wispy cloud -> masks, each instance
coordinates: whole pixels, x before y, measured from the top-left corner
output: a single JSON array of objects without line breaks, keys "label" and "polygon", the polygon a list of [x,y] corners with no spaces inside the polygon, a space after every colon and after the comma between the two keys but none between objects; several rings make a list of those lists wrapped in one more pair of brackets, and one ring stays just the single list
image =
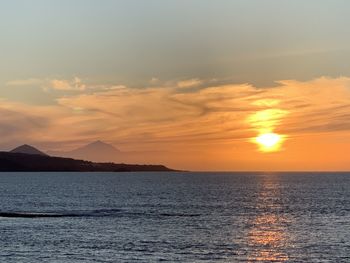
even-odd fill
[{"label": "wispy cloud", "polygon": [[180,81],[178,82],[177,85],[179,88],[187,88],[196,87],[202,84],[202,81],[198,79],[188,79],[190,80],[186,80]]},{"label": "wispy cloud", "polygon": [[45,79],[38,78],[34,78],[22,79],[7,81],[6,84],[8,86],[35,86],[40,88],[44,90],[45,91],[53,90],[68,91],[83,91],[87,88],[87,84],[83,83],[82,79],[78,77],[74,77],[73,79],[69,79],[47,78],[43,78]]},{"label": "wispy cloud", "polygon": [[53,89],[60,90],[75,90],[82,91],[86,89],[86,86],[79,77],[74,77],[73,80],[69,80],[55,79],[51,80],[50,83],[52,85],[48,86]]},{"label": "wispy cloud", "polygon": [[[350,78],[322,78],[306,81],[291,80],[279,81],[276,87],[257,88],[249,84],[212,86],[201,82],[202,89],[179,89],[179,85],[138,89],[118,85],[96,90],[58,98],[55,106],[37,106],[21,104],[3,100],[0,106],[1,117],[0,121],[1,133],[3,140],[26,140],[52,142],[56,147],[61,140],[85,142],[100,138],[113,142],[124,150],[161,151],[181,152],[188,151],[198,151],[209,156],[212,152],[225,159],[228,149],[239,149],[241,157],[231,153],[236,158],[241,158],[256,154],[256,146],[252,145],[251,138],[257,136],[261,129],[270,129],[287,136],[286,145],[282,154],[288,154],[288,147],[296,149],[293,143],[300,137],[309,139],[309,143],[314,145],[316,137],[324,143],[329,140],[327,136],[334,135],[337,139],[350,137]],[[80,80],[75,79],[72,83],[55,83],[63,89],[82,84]],[[194,161],[196,156],[187,157]],[[67,146],[62,143],[61,148]]]}]

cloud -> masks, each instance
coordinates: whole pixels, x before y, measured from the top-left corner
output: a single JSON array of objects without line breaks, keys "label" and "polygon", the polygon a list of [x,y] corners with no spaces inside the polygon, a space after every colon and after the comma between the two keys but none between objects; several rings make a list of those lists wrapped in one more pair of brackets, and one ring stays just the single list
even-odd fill
[{"label": "cloud", "polygon": [[6,82],[7,87],[8,86],[36,86],[44,90],[45,91],[53,90],[66,91],[82,91],[86,90],[87,86],[79,77],[74,77],[74,78],[70,80],[64,79],[56,79],[44,78],[46,79],[35,78],[23,79],[13,80]]},{"label": "cloud", "polygon": [[[89,129],[95,133],[93,128],[98,119],[107,130],[120,129],[119,135],[124,129],[133,134],[152,134],[148,137],[170,140],[175,137],[181,140],[181,134],[186,134],[186,139],[195,141],[199,139],[198,134],[211,134],[221,138],[228,131],[246,134],[238,137],[249,137],[256,127],[269,125],[289,133],[313,132],[328,131],[343,129],[347,130],[350,123],[348,116],[350,96],[350,79],[346,78],[320,78],[307,82],[289,81],[280,81],[279,86],[271,88],[257,88],[248,84],[236,85],[211,86],[189,92],[183,92],[172,87],[138,89],[115,85],[107,89],[99,89],[98,91],[62,97],[57,99],[56,110],[70,113],[65,117],[76,120],[77,124],[83,121],[87,124],[91,121]],[[71,82],[60,80],[54,80],[54,88],[63,90],[76,89],[84,89],[81,87],[75,88],[74,85],[80,86],[81,81],[76,78]],[[74,125],[75,130],[79,125]],[[232,139],[236,138],[232,133]]]},{"label": "cloud", "polygon": [[203,82],[198,79],[188,79],[190,80],[185,80],[177,82],[177,86],[180,88],[187,88],[196,87],[202,84],[202,83]]},{"label": "cloud", "polygon": [[132,134],[137,136],[146,132],[150,135],[145,141],[151,139],[155,141],[186,141],[193,142],[202,140],[208,143],[216,138],[221,139],[226,136],[228,139],[247,138],[256,132],[257,127],[270,127],[294,134],[309,132],[329,131],[343,129],[347,129],[349,105],[349,79],[344,78],[334,79],[321,78],[307,82],[287,81],[280,82],[280,86],[272,88],[257,88],[250,85],[229,85],[205,88],[191,92],[183,92],[170,87],[162,88],[132,89],[126,88],[62,98],[58,100],[59,105],[73,109],[78,107],[87,116],[99,116],[99,120],[105,120],[106,126],[112,130],[112,126],[119,127],[119,134],[125,129]]},{"label": "cloud", "polygon": [[74,77],[73,80],[66,80],[58,79],[54,79],[50,81],[50,88],[57,90],[65,90],[65,91],[69,90],[73,90],[82,91],[86,89],[86,86],[79,77]]},{"label": "cloud", "polygon": [[8,144],[15,142],[21,143],[30,142],[37,139],[38,133],[45,133],[49,127],[50,117],[46,116],[42,111],[41,113],[42,107],[38,108],[30,104],[30,106],[4,100],[0,100],[0,127],[1,145]]},{"label": "cloud", "polygon": [[159,84],[160,82],[160,80],[158,78],[154,77],[152,77],[150,81],[149,80],[150,84]]},{"label": "cloud", "polygon": [[[318,150],[317,145],[336,145],[338,140],[350,137],[350,78],[321,78],[308,81],[285,80],[279,81],[277,86],[273,87],[258,88],[248,84],[230,84],[213,86],[202,83],[200,89],[179,89],[178,85],[153,88],[131,88],[116,85],[87,92],[86,87],[73,87],[82,83],[77,79],[67,83],[58,81],[55,87],[62,90],[74,88],[83,92],[58,98],[55,106],[37,106],[21,104],[8,101],[2,101],[0,109],[1,114],[0,125],[3,129],[1,135],[4,140],[28,140],[45,142],[60,149],[72,146],[72,142],[87,142],[97,139],[101,139],[113,142],[123,150],[130,151],[158,151],[164,154],[156,158],[169,158],[164,160],[171,163],[174,159],[186,162],[185,158],[197,163],[213,154],[223,160],[239,160],[248,163],[253,156],[257,160],[262,157],[256,153],[257,147],[251,143],[251,138],[256,136],[262,131],[267,132],[274,131],[287,136],[284,149],[285,161],[296,158],[298,149],[304,147],[311,147]],[[301,145],[302,138],[309,138],[306,142]],[[144,154],[143,158],[152,158]],[[265,166],[261,160],[261,169]],[[302,156],[306,161],[308,157]]]}]

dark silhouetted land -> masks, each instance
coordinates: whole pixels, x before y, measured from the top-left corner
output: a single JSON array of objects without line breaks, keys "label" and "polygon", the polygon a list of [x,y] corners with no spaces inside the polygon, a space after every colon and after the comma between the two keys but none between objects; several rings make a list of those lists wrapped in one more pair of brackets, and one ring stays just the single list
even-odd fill
[{"label": "dark silhouetted land", "polygon": [[98,163],[89,161],[79,160],[68,158],[56,157],[40,154],[32,154],[17,152],[0,152],[0,171],[26,171],[30,172],[45,171],[62,171],[91,172],[95,171],[110,172],[120,172],[143,171],[175,171],[162,165],[145,165],[117,163]]},{"label": "dark silhouetted land", "polygon": [[19,146],[10,151],[12,153],[18,153],[29,154],[33,154],[45,156],[49,156],[47,154],[39,150],[32,146],[25,144],[20,146]]}]

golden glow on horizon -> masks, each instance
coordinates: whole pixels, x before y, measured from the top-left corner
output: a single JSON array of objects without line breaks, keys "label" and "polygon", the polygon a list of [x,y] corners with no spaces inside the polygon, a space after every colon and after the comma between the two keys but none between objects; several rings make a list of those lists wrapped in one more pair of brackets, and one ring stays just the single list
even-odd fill
[{"label": "golden glow on horizon", "polygon": [[[108,156],[108,161],[135,163],[161,163],[173,168],[188,170],[342,170],[350,170],[350,119],[348,115],[350,111],[350,77],[338,78],[322,78],[306,81],[291,80],[278,82],[276,86],[261,88],[246,84],[228,84],[216,86],[210,82],[203,81],[199,88],[187,88],[191,83],[174,84],[158,81],[155,87],[136,88],[103,83],[95,88],[88,83],[86,90],[77,92],[73,90],[57,94],[54,104],[43,104],[27,103],[0,96],[0,104],[1,150],[13,148],[21,142],[30,142],[45,151],[69,151],[95,140],[101,139],[113,144],[125,153],[118,156]],[[255,138],[267,133],[274,133],[282,137],[274,147],[263,147]],[[39,89],[38,98],[56,93]],[[51,84],[50,79],[44,79],[37,85],[44,88]],[[11,83],[10,88],[22,89],[23,81]],[[28,79],[25,83],[31,83],[39,80]],[[67,79],[67,83],[74,83],[74,79]],[[49,90],[58,89],[57,85]]]},{"label": "golden glow on horizon", "polygon": [[280,150],[281,144],[283,141],[283,136],[275,133],[263,133],[265,134],[261,134],[255,138],[255,142],[260,146],[260,150],[264,152],[272,152]]}]

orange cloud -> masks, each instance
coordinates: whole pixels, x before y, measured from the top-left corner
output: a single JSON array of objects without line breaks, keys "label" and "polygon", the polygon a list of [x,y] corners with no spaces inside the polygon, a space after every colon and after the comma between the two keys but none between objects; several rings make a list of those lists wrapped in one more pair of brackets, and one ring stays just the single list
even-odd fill
[{"label": "orange cloud", "polygon": [[[24,135],[20,131],[29,126],[25,139],[46,142],[50,150],[69,148],[92,140],[101,139],[111,142],[125,151],[140,151],[148,153],[138,155],[137,159],[130,159],[139,162],[161,162],[176,167],[186,169],[223,170],[273,170],[328,169],[349,169],[350,123],[350,78],[323,78],[303,82],[292,80],[280,81],[276,87],[258,88],[247,84],[237,85],[210,86],[195,90],[178,89],[178,85],[153,88],[136,89],[122,86],[58,98],[57,105],[47,106],[35,106],[4,102],[0,105],[0,110],[11,110],[19,116],[23,113],[23,119],[32,121],[21,122],[23,129],[12,128],[13,135],[3,135],[8,140],[13,141]],[[286,139],[280,151],[267,154],[259,152],[252,139],[260,134],[262,130],[282,134]],[[8,120],[0,118],[0,127],[11,127]],[[344,153],[343,157],[336,158],[331,154]],[[19,120],[13,115],[14,122]]]},{"label": "orange cloud", "polygon": [[86,85],[81,82],[83,81],[79,78],[74,76],[73,80],[66,80],[54,79],[50,81],[50,86],[52,89],[61,90],[79,90],[81,91],[86,89]]},{"label": "orange cloud", "polygon": [[189,88],[198,86],[202,84],[202,83],[203,82],[198,79],[190,79],[188,80],[179,81],[177,84],[177,86],[180,88]]},{"label": "orange cloud", "polygon": [[47,91],[51,89],[65,91],[84,91],[87,87],[80,78],[76,77],[74,77],[74,78],[70,80],[62,79],[55,79],[45,78],[47,79],[33,78],[25,79],[13,80],[6,82],[7,87],[8,86],[35,86]]}]

